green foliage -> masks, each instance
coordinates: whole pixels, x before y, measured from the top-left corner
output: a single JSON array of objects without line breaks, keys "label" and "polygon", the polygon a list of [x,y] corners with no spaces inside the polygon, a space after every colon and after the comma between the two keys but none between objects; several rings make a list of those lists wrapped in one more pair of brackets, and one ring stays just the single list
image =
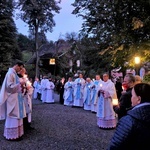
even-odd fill
[{"label": "green foliage", "polygon": [[0,4],[0,55],[1,53],[0,57],[1,69],[5,70],[6,71],[10,65],[12,60],[15,59],[19,59],[21,58],[21,54],[20,52],[17,44],[16,33],[17,32],[15,24],[12,18],[13,14],[13,9],[14,7],[13,0],[7,1],[9,0],[2,0]]},{"label": "green foliage", "polygon": [[[84,21],[82,25],[82,34],[85,38],[87,37],[93,38],[95,47],[99,47],[99,56],[97,52],[98,48],[94,50],[90,48],[87,48],[87,56],[86,61],[90,59],[91,68],[96,65],[96,59],[100,64],[100,66],[98,63],[97,68],[102,66],[105,70],[120,66],[124,67],[124,62],[128,62],[129,66],[133,67],[133,59],[135,55],[140,55],[143,61],[148,61],[150,53],[149,48],[144,47],[149,47],[150,33],[150,4],[149,0],[126,0],[128,1],[120,0],[115,0],[111,1],[103,0],[74,0],[76,1],[72,4],[75,8],[73,14],[83,17]],[[92,65],[91,60],[94,60]],[[118,48],[122,47],[121,50]],[[88,57],[91,56],[91,58]]]},{"label": "green foliage", "polygon": [[150,84],[150,72],[146,74],[145,75],[143,78],[143,82],[146,83]]},{"label": "green foliage", "polygon": [[22,34],[18,34],[17,39],[19,48],[22,53],[24,51],[33,52],[34,48],[34,40],[29,38],[26,36]]},{"label": "green foliage", "polygon": [[35,40],[35,44],[36,62],[36,75],[34,76],[39,76],[39,66],[38,68],[39,62],[39,56],[38,52],[39,48],[39,32],[43,33],[48,31],[52,32],[52,29],[55,25],[55,23],[53,19],[54,15],[54,13],[59,13],[60,7],[57,5],[61,2],[60,1],[58,2],[54,0],[19,0],[17,3],[17,8],[21,10],[19,14],[18,15],[21,19],[29,25],[29,29],[33,32]]},{"label": "green foliage", "polygon": [[21,13],[17,15],[22,18],[21,19],[29,25],[30,29],[35,29],[35,26],[39,26],[37,27],[41,29],[41,30],[45,32],[48,31],[52,31],[52,27],[56,26],[55,25],[55,23],[53,19],[54,15],[54,13],[59,13],[60,7],[57,5],[61,2],[57,2],[54,0],[19,0],[17,4],[17,9],[18,7],[21,11]]}]

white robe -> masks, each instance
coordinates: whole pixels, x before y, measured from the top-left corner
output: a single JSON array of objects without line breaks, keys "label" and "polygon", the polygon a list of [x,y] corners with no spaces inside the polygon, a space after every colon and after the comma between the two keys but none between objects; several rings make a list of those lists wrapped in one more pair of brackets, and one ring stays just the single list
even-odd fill
[{"label": "white robe", "polygon": [[96,80],[93,82],[94,84],[93,88],[91,90],[91,111],[93,112],[97,112],[97,108],[98,96],[98,92],[100,85],[102,82],[101,78],[100,80]]},{"label": "white robe", "polygon": [[38,81],[34,81],[33,85],[34,89],[33,95],[33,99],[37,99],[38,93],[38,83],[39,85]]},{"label": "white robe", "polygon": [[92,80],[90,83],[86,83],[85,87],[84,88],[84,105],[83,109],[86,110],[91,110],[91,101],[92,103],[91,99],[92,97],[91,96],[91,92],[93,84]]},{"label": "white robe", "polygon": [[85,84],[85,80],[82,78],[77,78],[74,82],[74,99],[73,106],[83,107],[83,96]]},{"label": "white robe", "polygon": [[63,94],[64,100],[64,105],[68,106],[72,106],[73,104],[73,82],[71,81],[70,83],[69,81],[65,83],[64,88],[64,96]]},{"label": "white robe", "polygon": [[4,137],[7,139],[15,139],[20,137],[24,134],[23,129],[23,118],[26,116],[24,103],[23,99],[19,82],[19,78],[16,73],[16,72],[13,68],[9,68],[8,72],[7,73],[3,82],[0,94],[0,119],[6,119],[5,124],[4,133]]},{"label": "white robe", "polygon": [[100,93],[100,96],[98,100],[98,103],[97,114],[96,114],[98,118],[97,119],[97,124],[99,127],[106,128],[114,128],[116,125],[116,117],[115,113],[113,109],[112,99],[117,99],[117,96],[115,86],[113,82],[110,79],[106,82],[102,82],[102,87],[100,87],[100,89],[108,92],[110,96],[109,98],[105,98],[102,93],[101,95]]},{"label": "white robe", "polygon": [[32,108],[32,99],[33,91],[33,87],[31,86],[28,90],[26,94],[23,96],[24,98],[25,105],[27,117],[28,117],[28,122],[30,123],[31,122]]},{"label": "white robe", "polygon": [[47,91],[46,88],[46,83],[50,81],[47,79],[42,79],[41,82],[41,90],[42,88],[41,95],[41,99],[43,103],[45,102],[46,98]]},{"label": "white robe", "polygon": [[54,103],[54,90],[55,86],[53,82],[52,81],[48,81],[46,84],[46,98],[45,102],[48,103]]}]

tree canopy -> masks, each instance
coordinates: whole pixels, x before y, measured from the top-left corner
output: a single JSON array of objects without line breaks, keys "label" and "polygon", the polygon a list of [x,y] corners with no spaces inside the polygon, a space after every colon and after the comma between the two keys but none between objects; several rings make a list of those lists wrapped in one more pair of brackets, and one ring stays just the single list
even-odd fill
[{"label": "tree canopy", "polygon": [[19,59],[21,58],[21,54],[18,47],[17,42],[17,31],[16,26],[12,17],[13,17],[13,15],[14,5],[13,0],[1,0],[0,5],[0,55],[1,53],[0,58],[1,69],[5,71],[7,70],[11,63],[11,60],[14,59]]},{"label": "tree canopy", "polygon": [[53,18],[55,14],[55,13],[59,13],[60,7],[57,5],[62,1],[50,0],[21,0],[17,2],[17,8],[20,9],[20,13],[18,15],[21,19],[29,25],[29,29],[34,33],[35,37],[35,44],[36,62],[36,76],[39,76],[39,67],[38,69],[39,61],[39,57],[38,52],[39,48],[38,41],[39,32],[41,32],[41,33],[49,31],[52,32],[52,28],[55,26],[55,22]]},{"label": "tree canopy", "polygon": [[[129,62],[130,57],[137,54],[141,55],[141,50],[144,51],[145,56],[145,61],[150,59],[150,55],[147,50],[149,50],[150,30],[150,4],[149,0],[126,0],[128,1],[120,0],[114,0],[110,1],[102,0],[74,0],[76,1],[72,4],[75,8],[73,14],[83,17],[84,21],[82,25],[82,34],[93,39],[96,43],[95,49],[99,50],[99,58],[104,57],[101,61],[104,65],[106,60],[107,66],[115,67],[119,65],[123,66],[124,62]],[[97,58],[97,51],[93,57]],[[143,43],[148,47],[145,49],[146,46],[142,47]],[[92,64],[95,65],[95,63]]]}]

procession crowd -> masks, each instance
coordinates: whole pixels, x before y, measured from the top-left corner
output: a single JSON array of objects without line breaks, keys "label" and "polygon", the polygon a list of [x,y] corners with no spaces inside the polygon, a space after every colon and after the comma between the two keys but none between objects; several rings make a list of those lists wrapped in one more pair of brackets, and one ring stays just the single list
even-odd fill
[{"label": "procession crowd", "polygon": [[142,79],[138,76],[129,73],[124,76],[123,82],[119,81],[115,83],[111,80],[108,73],[104,73],[101,78],[99,74],[95,74],[95,79],[92,79],[89,77],[84,78],[82,73],[79,74],[77,78],[73,79],[69,77],[66,82],[64,77],[59,82],[54,83],[51,77],[43,76],[44,77],[40,80],[36,77],[33,83],[30,82],[25,68],[21,62],[16,62],[12,68],[9,68],[2,85],[0,96],[0,119],[6,119],[5,123],[4,132],[4,137],[8,140],[18,140],[22,139],[22,136],[27,129],[32,129],[31,125],[32,119],[32,99],[40,100],[44,103],[55,103],[54,95],[54,91],[57,90],[60,95],[60,103],[66,106],[76,107],[80,107],[86,111],[91,111],[91,113],[95,113],[95,117],[97,118],[97,126],[102,129],[115,129],[115,132],[110,142],[108,149],[113,150],[122,149],[120,150],[129,149],[142,149],[146,146],[148,146],[148,140],[150,137],[150,96],[149,92],[150,90],[150,84],[142,83]]}]

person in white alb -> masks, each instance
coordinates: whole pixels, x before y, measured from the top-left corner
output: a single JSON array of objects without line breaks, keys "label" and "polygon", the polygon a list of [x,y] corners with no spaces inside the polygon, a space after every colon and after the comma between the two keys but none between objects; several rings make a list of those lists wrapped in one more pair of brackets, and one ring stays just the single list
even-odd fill
[{"label": "person in white alb", "polygon": [[38,95],[39,87],[39,78],[35,77],[35,80],[33,84],[34,91],[33,94],[33,99],[38,99]]},{"label": "person in white alb", "polygon": [[98,103],[97,116],[97,124],[100,128],[105,129],[112,129],[116,127],[116,121],[117,123],[116,116],[116,115],[113,109],[113,99],[117,99],[117,96],[115,86],[113,82],[109,79],[109,75],[108,73],[104,73],[103,76],[103,81],[99,89],[98,95],[99,95]]},{"label": "person in white alb", "polygon": [[23,118],[26,116],[24,103],[22,95],[22,90],[21,88],[23,83],[20,82],[17,73],[24,67],[23,63],[19,62],[14,63],[16,64],[11,68],[10,67],[4,79],[0,93],[0,120],[5,119],[4,136],[7,140],[21,140],[24,133],[23,126]]},{"label": "person in white alb", "polygon": [[82,74],[80,72],[79,77],[80,78],[75,79],[74,84],[74,98],[73,107],[83,107],[83,96],[85,84],[85,81]]},{"label": "person in white alb", "polygon": [[45,103],[54,103],[54,90],[55,86],[54,83],[53,83],[51,78],[50,77],[46,84],[46,98]]},{"label": "person in white alb", "polygon": [[94,85],[92,86],[91,97],[91,112],[96,113],[97,112],[97,108],[98,96],[98,92],[100,85],[102,82],[101,77],[100,79],[100,75],[96,75],[95,78],[94,82],[93,80]]},{"label": "person in white alb", "polygon": [[47,92],[46,88],[46,84],[49,80],[48,81],[47,76],[44,76],[42,80],[41,81],[41,99],[43,103],[44,103],[46,99],[46,93],[47,95],[46,91]]},{"label": "person in white alb", "polygon": [[84,96],[84,104],[83,109],[86,110],[91,110],[91,97],[92,99],[91,94],[93,84],[94,85],[92,80],[88,77],[86,79],[86,85],[85,83],[83,98]]},{"label": "person in white alb", "polygon": [[63,94],[64,98],[64,105],[67,106],[72,106],[73,104],[73,82],[71,77],[69,77],[67,82],[65,83],[64,88],[64,96]]}]

